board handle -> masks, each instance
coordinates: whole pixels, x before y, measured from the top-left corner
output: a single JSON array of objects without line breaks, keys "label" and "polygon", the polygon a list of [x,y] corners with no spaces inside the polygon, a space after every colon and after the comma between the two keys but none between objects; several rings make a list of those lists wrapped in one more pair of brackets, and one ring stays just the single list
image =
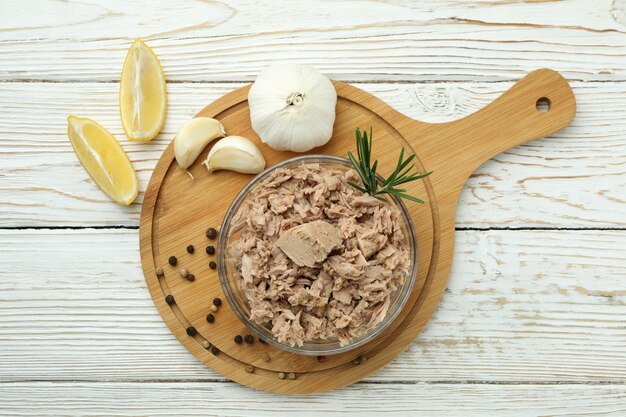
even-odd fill
[{"label": "board handle", "polygon": [[572,90],[568,83],[558,72],[548,69],[540,69],[532,72],[520,80],[498,98],[482,109],[462,119],[433,126],[428,140],[416,145],[416,149],[421,149],[429,158],[424,158],[429,170],[449,170],[456,171],[456,177],[464,182],[480,165],[497,154],[524,143],[552,134],[567,126],[572,120],[576,111],[576,101]]}]

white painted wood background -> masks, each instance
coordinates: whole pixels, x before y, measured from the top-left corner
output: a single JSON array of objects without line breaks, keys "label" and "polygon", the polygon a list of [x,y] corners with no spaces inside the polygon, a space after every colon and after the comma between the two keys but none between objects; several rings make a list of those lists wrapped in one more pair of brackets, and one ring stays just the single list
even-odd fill
[{"label": "white painted wood background", "polygon": [[[3,0],[0,7],[0,416],[113,415],[320,416],[324,415],[519,416],[626,416],[626,0],[538,1],[246,1],[103,1]],[[158,157],[179,125],[210,101],[252,79],[266,64],[282,60],[313,64],[335,79],[351,82],[385,100],[405,114],[426,121],[451,121],[481,108],[534,68],[549,67],[559,71],[571,82],[578,100],[578,114],[570,127],[550,137],[511,150],[484,164],[468,182],[458,207],[456,253],[448,290],[433,320],[408,351],[376,375],[350,387],[319,395],[281,396],[254,391],[225,380],[192,357],[168,331],[150,300],[140,268],[137,227],[142,194],[130,208],[122,208],[104,198],[78,163],[66,138],[66,115],[75,114],[95,118],[119,138],[139,172],[143,192]],[[161,58],[167,76],[170,108],[163,133],[150,144],[131,143],[123,137],[117,103],[119,74],[126,50],[136,36],[145,39]]]}]

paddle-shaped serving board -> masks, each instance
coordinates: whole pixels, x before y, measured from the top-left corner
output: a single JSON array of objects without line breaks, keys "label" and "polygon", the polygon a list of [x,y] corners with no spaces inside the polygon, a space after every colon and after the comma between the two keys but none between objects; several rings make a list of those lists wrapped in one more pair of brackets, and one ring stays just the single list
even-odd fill
[{"label": "paddle-shaped serving board", "polygon": [[[204,235],[208,227],[218,227],[234,197],[253,177],[226,171],[208,174],[201,163],[210,148],[206,149],[190,169],[195,181],[176,166],[172,144],[165,150],[154,171],[146,193],[141,217],[140,238],[142,265],[150,293],[161,315],[173,333],[188,350],[204,363],[224,376],[250,387],[281,393],[307,393],[323,391],[353,383],[376,371],[391,361],[411,344],[432,316],[444,291],[453,256],[455,214],[458,198],[463,185],[475,169],[493,156],[510,148],[555,132],[567,126],[575,115],[575,98],[567,82],[556,72],[545,68],[529,74],[487,107],[465,118],[450,123],[432,124],[415,121],[399,113],[374,96],[347,84],[335,83],[338,95],[337,114],[333,136],[328,144],[308,153],[346,156],[348,150],[355,150],[355,128],[373,129],[373,157],[379,160],[379,170],[384,177],[394,168],[401,146],[417,155],[417,167],[421,172],[434,171],[429,177],[409,185],[408,192],[425,200],[425,204],[406,202],[416,228],[418,243],[418,271],[413,292],[407,305],[392,327],[375,340],[353,351],[327,358],[322,362],[313,357],[294,355],[257,341],[252,345],[234,343],[233,337],[250,333],[230,309],[222,292],[216,271],[208,266],[216,257],[205,253],[205,246],[217,244]],[[297,154],[275,151],[262,144],[250,125],[246,86],[229,93],[203,109],[198,115],[217,118],[223,123],[228,134],[248,137],[257,143],[270,166]],[[205,320],[214,297],[220,297],[224,303],[212,324]],[[193,282],[183,279],[177,271],[184,267],[197,277]],[[538,101],[548,102],[550,106],[547,112],[537,110]],[[167,263],[171,255],[178,257],[178,265],[174,268]],[[159,278],[155,273],[156,267],[162,267],[166,274]],[[166,295],[174,295],[175,303],[169,305],[165,300]],[[354,359],[362,355],[368,359],[363,363],[355,364]],[[294,373],[295,379],[281,379],[282,374]],[[189,335],[185,329],[192,325],[198,333]],[[188,244],[196,246],[193,255],[186,252]]]}]

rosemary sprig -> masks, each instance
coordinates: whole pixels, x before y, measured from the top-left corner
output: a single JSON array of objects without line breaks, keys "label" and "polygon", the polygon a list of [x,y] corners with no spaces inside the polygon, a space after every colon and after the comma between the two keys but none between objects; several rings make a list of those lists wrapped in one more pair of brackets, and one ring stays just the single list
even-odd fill
[{"label": "rosemary sprig", "polygon": [[426,177],[432,173],[432,171],[421,175],[418,171],[411,172],[415,166],[415,163],[411,164],[415,157],[415,153],[404,159],[404,148],[401,150],[396,168],[390,176],[380,184],[376,177],[376,171],[378,167],[378,160],[371,164],[372,138],[372,128],[370,127],[369,137],[366,131],[362,133],[358,127],[356,130],[356,142],[358,162],[350,150],[348,153],[348,157],[355,170],[361,179],[363,187],[353,182],[349,182],[350,185],[360,191],[371,195],[383,201],[388,201],[380,194],[387,194],[395,196],[419,203],[423,203],[424,201],[416,197],[406,194],[406,189],[401,188],[397,188],[397,186]]}]

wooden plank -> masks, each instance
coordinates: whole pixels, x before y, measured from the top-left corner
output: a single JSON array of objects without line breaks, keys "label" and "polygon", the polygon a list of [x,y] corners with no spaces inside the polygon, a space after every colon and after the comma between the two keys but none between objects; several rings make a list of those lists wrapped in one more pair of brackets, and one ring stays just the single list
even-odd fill
[{"label": "wooden plank", "polygon": [[[169,113],[163,132],[151,143],[135,143],[124,139],[118,113],[117,84],[101,83],[0,83],[0,145],[2,149],[0,156],[0,223],[5,226],[70,225],[137,225],[143,193],[157,159],[180,125],[205,105],[242,84],[169,84]],[[626,122],[622,116],[626,103],[626,83],[588,83],[576,82],[573,86],[578,102],[578,113],[571,126],[552,137],[521,146],[499,155],[482,166],[466,184],[458,207],[457,226],[464,227],[623,227],[626,223],[626,207],[623,197],[626,193]],[[94,118],[112,131],[121,141],[138,171],[142,191],[136,203],[129,207],[120,207],[108,200],[91,181],[78,162],[67,139],[65,118],[70,113]],[[468,115],[489,103],[509,87],[511,83],[459,83],[438,84],[422,83],[400,84],[356,84],[414,119],[432,122],[449,121]],[[42,103],[46,103],[46,112],[33,113]]]},{"label": "wooden plank", "polygon": [[161,58],[169,80],[188,81],[249,81],[267,64],[285,60],[313,64],[336,79],[345,81],[398,80],[513,80],[538,67],[549,67],[562,72],[570,79],[599,80],[626,80],[626,30],[622,3],[609,0],[568,2],[567,7],[559,2],[536,2],[482,1],[469,5],[460,1],[441,1],[434,7],[428,2],[397,1],[393,2],[335,2],[325,7],[312,0],[300,2],[215,2],[167,0],[152,8],[117,0],[99,4],[87,2],[57,2],[50,0],[4,2],[0,20],[0,80],[118,80],[125,53],[135,36],[147,39]]},{"label": "wooden plank", "polygon": [[[545,382],[570,381],[626,382],[626,292],[622,283],[626,270],[626,231],[458,231],[451,277],[441,305],[427,328],[404,354],[369,380],[380,382],[455,381]],[[150,299],[140,268],[136,230],[42,230],[0,231],[0,262],[4,267],[0,277],[0,381],[49,380],[222,380],[219,376],[201,364],[183,348],[165,326]]]},{"label": "wooden plank", "polygon": [[626,385],[522,385],[454,384],[403,384],[399,385],[361,384],[327,393],[302,396],[275,395],[253,390],[230,383],[209,382],[193,383],[186,382],[178,383],[63,383],[39,382],[1,384],[0,408],[5,416],[90,415],[125,416],[145,415],[206,416],[289,416],[295,414],[308,417],[338,415],[365,417],[383,415],[390,416],[425,415],[435,417],[482,417],[486,415],[504,415],[512,417],[543,416],[581,417],[586,416],[623,416],[626,411]]},{"label": "wooden plank", "polygon": [[[180,38],[201,35],[203,30],[209,29],[224,35],[248,33],[252,30],[260,32],[269,28],[280,31],[307,26],[302,24],[305,18],[307,24],[315,22],[328,31],[337,25],[348,26],[381,24],[391,21],[412,20],[416,23],[448,19],[476,21],[488,24],[541,26],[602,32],[621,31],[625,20],[621,13],[620,2],[601,0],[591,4],[584,1],[574,1],[567,5],[567,13],[562,12],[563,5],[556,2],[528,2],[524,4],[496,0],[476,2],[470,8],[464,0],[440,0],[435,7],[427,3],[396,0],[381,4],[372,4],[363,0],[347,2],[316,2],[312,0],[299,1],[297,5],[285,0],[281,0],[261,5],[253,0],[238,0],[225,3],[200,1],[161,0],[158,8],[148,8],[139,3],[130,4],[122,0],[109,0],[105,4],[76,2],[65,4],[48,0],[10,1],[4,2],[9,13],[2,17],[3,28],[0,39],[58,38],[71,33],[74,40],[112,37],[132,39],[143,36],[147,38]],[[254,27],[241,27],[240,23],[256,17]],[[33,16],[32,9],[38,10],[37,16]],[[292,19],[284,19],[287,11]]]}]

